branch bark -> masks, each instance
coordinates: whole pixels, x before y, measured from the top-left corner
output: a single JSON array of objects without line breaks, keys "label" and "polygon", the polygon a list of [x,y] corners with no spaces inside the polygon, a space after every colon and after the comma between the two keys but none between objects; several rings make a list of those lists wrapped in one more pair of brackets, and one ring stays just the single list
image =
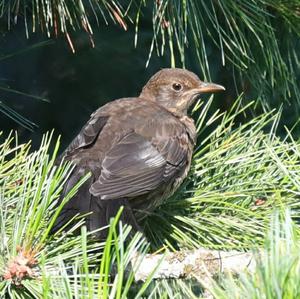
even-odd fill
[{"label": "branch bark", "polygon": [[210,250],[202,248],[196,250],[188,251],[169,252],[165,254],[151,254],[147,255],[142,259],[137,255],[133,260],[131,265],[138,265],[137,269],[135,272],[135,281],[144,280],[157,268],[154,277],[155,279],[170,278],[176,278],[193,277],[201,281],[206,280],[217,274],[224,272],[238,273],[246,269],[252,272],[255,267],[255,260],[252,253],[235,251],[224,251]]}]

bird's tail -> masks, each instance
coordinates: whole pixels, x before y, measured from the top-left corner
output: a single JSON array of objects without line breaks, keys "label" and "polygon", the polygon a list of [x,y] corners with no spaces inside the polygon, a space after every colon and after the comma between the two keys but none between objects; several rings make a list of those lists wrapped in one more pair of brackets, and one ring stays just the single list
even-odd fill
[{"label": "bird's tail", "polygon": [[[53,226],[51,233],[54,233],[61,229],[67,230],[74,226],[74,222],[68,223],[77,215],[85,215],[85,224],[89,232],[109,225],[110,221],[110,218],[114,217],[118,212],[121,206],[125,207],[119,219],[124,223],[131,225],[134,231],[142,231],[137,223],[129,202],[128,199],[114,199],[102,200],[101,198],[95,197],[89,192],[90,186],[95,182],[95,177],[92,175],[78,190],[76,194],[64,205]],[[82,167],[78,166],[75,167],[62,192],[58,205],[60,205],[62,201],[68,193],[75,185],[88,171]],[[95,237],[103,240],[106,236],[108,231],[106,228],[95,233]]]},{"label": "bird's tail", "polygon": [[[91,211],[92,197],[89,191],[89,187],[93,182],[93,177],[91,176],[78,190],[77,192],[63,207],[55,222],[51,232],[54,233],[61,229],[77,215],[87,214]],[[70,176],[70,177],[66,183],[58,201],[57,206],[61,204],[63,200],[69,192],[87,172],[83,167],[78,166],[75,167]],[[65,229],[66,230],[74,225],[74,223],[70,223]]]}]

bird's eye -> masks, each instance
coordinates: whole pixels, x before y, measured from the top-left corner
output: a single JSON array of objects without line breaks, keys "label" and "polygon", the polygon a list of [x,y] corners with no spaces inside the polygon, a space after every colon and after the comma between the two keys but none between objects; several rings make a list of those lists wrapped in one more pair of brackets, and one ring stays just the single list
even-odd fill
[{"label": "bird's eye", "polygon": [[179,91],[182,89],[182,85],[179,83],[174,83],[172,86],[173,89],[178,92]]}]

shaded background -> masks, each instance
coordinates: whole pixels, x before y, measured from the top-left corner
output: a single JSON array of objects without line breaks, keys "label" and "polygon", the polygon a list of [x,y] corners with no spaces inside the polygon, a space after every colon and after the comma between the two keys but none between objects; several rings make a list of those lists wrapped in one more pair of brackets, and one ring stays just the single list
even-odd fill
[{"label": "shaded background", "polygon": [[[33,146],[38,147],[42,134],[54,128],[56,135],[62,135],[62,148],[67,145],[88,119],[90,114],[100,106],[107,102],[118,98],[138,95],[146,81],[157,71],[164,67],[170,67],[170,58],[168,54],[160,57],[154,54],[148,67],[146,69],[146,63],[152,38],[151,28],[143,28],[140,34],[137,48],[134,47],[134,28],[130,28],[128,33],[116,26],[106,26],[102,24],[96,32],[94,38],[95,48],[92,48],[89,38],[86,33],[76,33],[73,37],[73,41],[76,51],[74,55],[65,39],[61,38],[52,41],[48,44],[22,53],[16,53],[10,58],[0,61],[0,78],[8,87],[30,94],[40,96],[47,99],[49,103],[36,99],[3,91],[1,91],[1,100],[38,125],[32,133],[0,113],[0,126],[6,135],[13,129],[18,131],[22,142],[32,140]],[[17,52],[17,49],[26,49],[44,40],[41,35],[32,36],[27,40],[24,35],[24,29],[22,25],[12,31],[4,34],[1,41],[1,54]],[[211,64],[214,71],[213,77],[215,82],[228,86],[219,59],[215,59],[211,53]],[[195,72],[201,77],[201,73],[196,60],[191,53],[187,60],[187,68]],[[219,106],[225,106],[223,94],[219,100]]]}]

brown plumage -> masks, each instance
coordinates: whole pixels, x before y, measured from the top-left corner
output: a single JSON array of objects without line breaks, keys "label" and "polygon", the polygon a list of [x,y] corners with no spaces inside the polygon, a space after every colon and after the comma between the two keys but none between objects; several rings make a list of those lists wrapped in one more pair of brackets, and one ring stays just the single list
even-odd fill
[{"label": "brown plumage", "polygon": [[125,208],[121,218],[124,222],[132,225],[135,230],[139,229],[138,222],[150,211],[161,202],[174,193],[187,175],[190,167],[192,154],[196,139],[196,132],[194,121],[186,115],[188,109],[200,93],[224,90],[222,86],[210,83],[203,83],[194,73],[181,69],[163,69],[154,75],[144,87],[139,97],[131,98],[123,98],[109,103],[100,108],[92,114],[90,119],[62,155],[65,160],[73,161],[76,166],[64,189],[62,196],[67,193],[84,174],[91,172],[91,176],[74,197],[65,205],[54,226],[54,230],[59,229],[69,221],[74,215],[92,212],[86,219],[86,224],[90,231],[108,224],[110,217],[114,216],[122,204]]}]

